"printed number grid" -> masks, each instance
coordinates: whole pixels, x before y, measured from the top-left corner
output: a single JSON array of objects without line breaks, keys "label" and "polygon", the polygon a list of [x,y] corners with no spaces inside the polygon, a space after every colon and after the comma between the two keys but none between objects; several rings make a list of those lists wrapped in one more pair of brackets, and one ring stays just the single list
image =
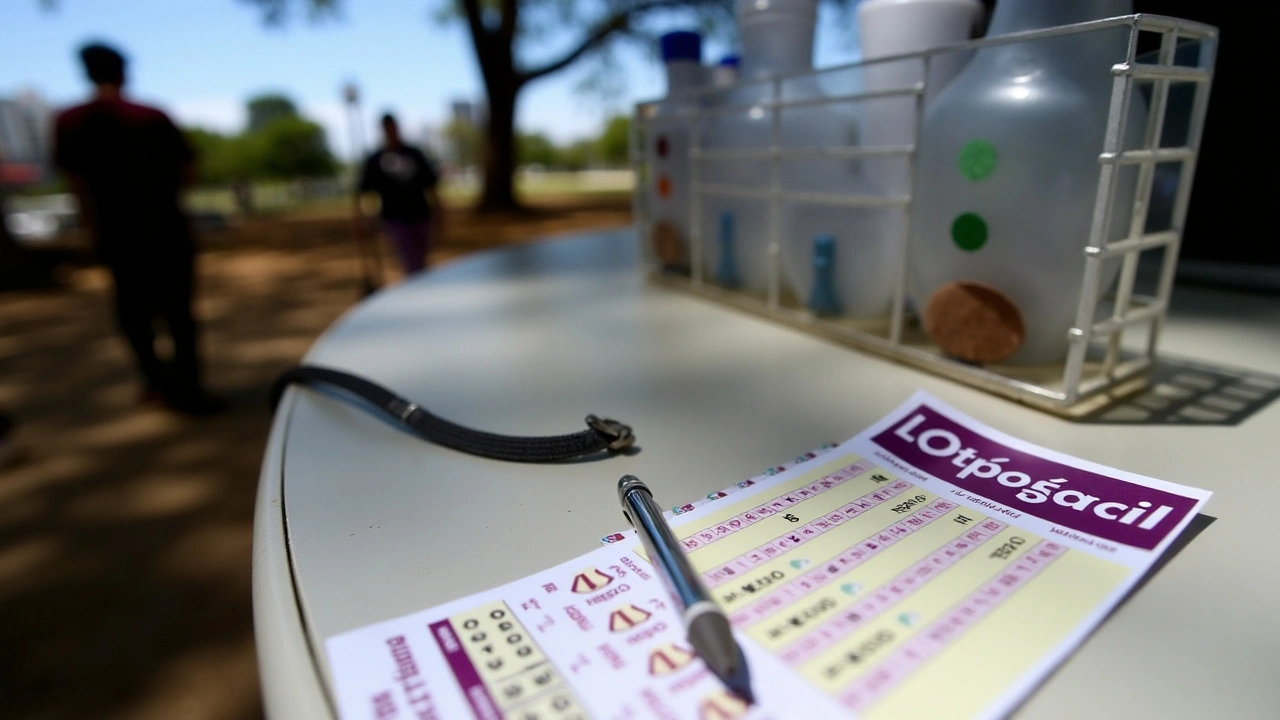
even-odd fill
[{"label": "printed number grid", "polygon": [[783,607],[801,599],[820,587],[841,578],[898,541],[946,514],[956,507],[954,503],[939,499],[914,514],[883,528],[868,539],[843,552],[820,567],[780,586],[746,607],[732,614],[731,621],[737,627],[748,628]]},{"label": "printed number grid", "polygon": [[955,605],[939,619],[915,635],[883,661],[872,671],[854,681],[838,696],[843,705],[855,710],[866,709],[926,662],[943,650],[959,636],[997,608],[1050,564],[1065,554],[1067,547],[1050,541],[1041,541],[1006,569]]},{"label": "printed number grid", "polygon": [[863,459],[812,482],[808,485],[778,496],[721,523],[698,530],[681,541],[687,553],[717,542],[759,522],[765,518],[787,510],[800,503],[809,500],[862,474],[873,467],[870,463]]},{"label": "printed number grid", "polygon": [[908,597],[1007,527],[1005,523],[989,518],[928,554],[847,610],[819,625],[807,634],[784,648],[780,654],[781,660],[793,666],[801,664],[826,649],[832,647],[856,631],[866,626],[896,604]]},{"label": "printed number grid", "polygon": [[822,535],[882,504],[914,487],[905,481],[899,480],[889,485],[857,498],[844,506],[790,532],[785,533],[716,567],[704,572],[703,579],[709,589],[713,589],[738,578],[741,572],[748,571]]},{"label": "printed number grid", "polygon": [[[586,720],[587,715],[556,669],[532,640],[527,630],[503,602],[497,602],[464,613],[447,620],[462,650],[440,644],[477,718],[499,717],[520,720]],[[437,641],[441,636],[437,629],[433,627]]]}]

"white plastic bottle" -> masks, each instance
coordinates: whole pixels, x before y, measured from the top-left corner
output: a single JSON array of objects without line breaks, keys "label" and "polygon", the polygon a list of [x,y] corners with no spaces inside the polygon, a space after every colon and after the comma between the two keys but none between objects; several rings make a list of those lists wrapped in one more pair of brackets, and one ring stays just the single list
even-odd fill
[{"label": "white plastic bottle", "polygon": [[[779,98],[784,101],[823,101],[829,88],[811,75],[817,0],[738,0],[737,11],[742,43],[739,84],[716,100],[720,108],[742,108],[734,113],[717,113],[708,125],[703,145],[712,149],[766,150],[774,143],[774,114],[766,103],[773,98],[774,84],[768,78],[787,76],[780,84]],[[876,227],[874,211],[790,200],[778,203],[778,260],[786,286],[799,304],[808,304],[813,295],[815,238],[828,236],[822,261],[833,279],[834,303],[814,309],[825,314],[835,305],[845,314],[865,316],[887,314],[893,286],[893,274],[885,270],[891,249]],[[699,219],[708,278],[760,297],[769,291],[771,202],[767,197],[730,198],[708,196]],[[779,117],[777,144],[783,149],[846,147],[857,142],[856,112],[847,105],[818,103],[784,109]],[[778,166],[780,188],[785,191],[842,194],[870,192],[859,165],[846,159],[807,158],[782,160]],[[762,158],[745,161],[707,161],[704,177],[713,184],[768,190],[772,185],[771,161]],[[833,83],[836,92],[849,92],[861,85],[856,80]]]},{"label": "white plastic bottle", "polygon": [[657,261],[666,269],[686,269],[689,264],[688,254],[691,192],[689,159],[690,127],[689,110],[696,107],[697,97],[692,93],[703,85],[707,74],[701,64],[701,35],[688,31],[675,31],[661,37],[661,48],[666,69],[668,90],[667,96],[659,103],[649,125],[645,146],[647,197],[651,219],[649,247]]},{"label": "white plastic bottle", "polygon": [[[888,316],[895,286],[897,251],[904,214],[901,207],[860,207],[791,199],[783,202],[781,256],[782,273],[795,300],[816,314],[864,318]],[[829,99],[856,94],[865,89],[862,70],[852,69],[791,78],[782,83],[783,101],[829,101],[811,106],[788,107],[782,114],[782,146],[784,150],[833,148],[838,151],[866,143],[862,131],[867,104]],[[812,155],[782,161],[781,185],[784,191],[839,196],[875,196],[887,194],[876,184],[874,160]],[[815,283],[818,268],[822,268],[822,283]]]},{"label": "white plastic bottle", "polygon": [[[857,7],[860,49],[863,61],[917,52],[967,40],[972,37],[983,8],[980,0],[861,0]],[[913,61],[883,63],[872,66],[893,73],[877,77],[879,72],[868,69],[868,85],[872,87],[901,86],[920,81],[924,77],[918,72],[923,64]],[[942,54],[933,56],[928,91],[936,95],[963,67],[963,56]]]},{"label": "white plastic bottle", "polygon": [[[861,0],[856,11],[862,60],[867,61],[912,53],[971,39],[982,11],[981,0]],[[868,146],[901,146],[913,144],[916,138],[916,98],[910,94],[868,100],[864,114],[862,142]],[[865,69],[867,91],[900,90],[925,80],[925,63],[921,57],[900,60],[869,63]],[[932,55],[926,87],[926,98],[933,98],[959,73],[969,56],[963,52]],[[893,157],[877,162],[870,174],[887,193],[908,193],[908,157]]]},{"label": "white plastic bottle", "polygon": [[[766,150],[773,142],[773,112],[766,104],[773,99],[770,78],[811,69],[817,0],[737,0],[736,13],[742,44],[737,84],[711,97],[712,113],[704,124],[701,145],[708,150]],[[700,232],[705,272],[710,280],[759,296],[767,292],[769,275],[769,200],[765,198],[742,198],[708,194],[701,200]],[[700,166],[700,179],[707,184],[736,187],[758,192],[767,190],[771,185],[770,163],[766,158],[743,160],[706,160]]]},{"label": "white plastic bottle", "polygon": [[735,84],[738,79],[739,59],[738,55],[725,55],[716,65],[709,69],[710,85],[716,88],[727,88]]},{"label": "white plastic bottle", "polygon": [[[982,48],[925,111],[912,216],[911,268],[916,305],[924,309],[925,328],[946,353],[970,361],[1044,365],[1064,359],[1081,292],[1084,257],[1092,220],[1112,84],[1111,67],[1125,58],[1129,28],[1119,27],[1104,31]],[[994,35],[1130,14],[1132,0],[999,0],[989,31]],[[1145,130],[1146,114],[1139,94],[1135,92],[1126,145],[1132,146]],[[1127,233],[1133,188],[1118,192],[1114,228]],[[956,284],[972,287],[970,311],[956,310]],[[974,349],[984,337],[1014,339],[997,352]],[[1117,265],[1111,265],[1103,280],[1104,287],[1114,280]]]}]

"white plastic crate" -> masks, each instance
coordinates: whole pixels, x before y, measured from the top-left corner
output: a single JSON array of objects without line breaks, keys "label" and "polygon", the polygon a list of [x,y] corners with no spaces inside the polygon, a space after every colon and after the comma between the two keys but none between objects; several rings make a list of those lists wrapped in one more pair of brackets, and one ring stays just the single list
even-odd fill
[{"label": "white plastic crate", "polygon": [[[729,109],[705,101],[682,111],[676,122],[686,125],[691,145],[686,161],[693,188],[687,240],[688,267],[677,270],[661,267],[651,244],[655,224],[649,208],[657,175],[645,164],[657,102],[636,105],[631,160],[636,169],[635,220],[646,272],[655,283],[692,292],[1060,414],[1079,415],[1139,388],[1156,355],[1161,324],[1167,310],[1210,89],[1218,30],[1203,24],[1161,16],[1134,15],[979,40],[918,53],[805,73],[813,78],[865,71],[879,63],[919,63],[919,77],[929,79],[931,63],[946,62],[986,47],[1126,28],[1129,35],[1127,54],[1111,63],[1112,88],[1103,146],[1098,149],[1099,180],[1078,294],[1062,301],[1076,303],[1075,324],[1068,333],[1069,347],[1065,362],[1039,366],[975,365],[946,356],[929,340],[909,302],[908,267],[912,194],[837,195],[786,190],[779,181],[782,163],[880,157],[901,159],[907,168],[908,186],[914,189],[920,130],[930,92],[927,80],[900,87],[804,99],[788,99],[787,86],[803,76],[770,77],[769,100]],[[893,265],[884,269],[895,279],[891,311],[881,318],[818,317],[787,291],[781,273],[782,204],[787,201],[881,208],[899,208],[903,219],[893,241]],[[704,268],[701,205],[716,196],[753,198],[768,205],[768,291],[752,295],[723,288],[712,282],[711,268]],[[915,100],[915,143],[899,145],[788,148],[780,142],[783,112],[820,103],[856,103],[896,96]],[[730,151],[700,148],[703,124],[715,115],[736,112],[772,113],[771,145]],[[700,170],[709,162],[727,159],[767,164],[773,181],[766,189],[700,182]],[[1131,104],[1140,92],[1147,107],[1145,131],[1138,146],[1125,148]],[[1142,253],[1162,254],[1153,293],[1134,292]],[[1134,192],[1129,232],[1117,233],[1112,227],[1116,198]],[[1164,224],[1153,232],[1145,221],[1161,198],[1167,201]],[[1174,146],[1162,145],[1168,118],[1179,124],[1184,141]],[[1103,262],[1120,262],[1121,268],[1113,287],[1103,288]],[[1139,57],[1140,38],[1158,40],[1159,51]],[[1158,165],[1164,168],[1161,179],[1173,187],[1156,189]],[[1181,102],[1170,104],[1171,87],[1179,88]]]}]

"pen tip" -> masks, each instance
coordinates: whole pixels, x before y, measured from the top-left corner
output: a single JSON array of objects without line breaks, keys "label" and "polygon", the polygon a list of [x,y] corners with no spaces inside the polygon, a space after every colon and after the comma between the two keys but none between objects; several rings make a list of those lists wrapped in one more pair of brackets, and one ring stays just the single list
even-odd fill
[{"label": "pen tip", "polygon": [[749,669],[746,663],[745,656],[739,646],[737,656],[737,662],[724,679],[727,689],[749,705],[754,705],[756,701],[751,683]]},{"label": "pen tip", "polygon": [[688,622],[688,639],[695,651],[714,675],[718,677],[728,691],[750,705],[755,704],[755,697],[751,685],[750,673],[746,658],[741,646],[735,641],[728,619],[718,610],[700,612]]}]

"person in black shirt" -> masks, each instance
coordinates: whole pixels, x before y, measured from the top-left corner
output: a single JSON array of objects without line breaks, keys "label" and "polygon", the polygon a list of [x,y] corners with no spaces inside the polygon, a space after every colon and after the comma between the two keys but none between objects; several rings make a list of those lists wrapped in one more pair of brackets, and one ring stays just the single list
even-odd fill
[{"label": "person in black shirt", "polygon": [[[93,43],[80,50],[81,60],[95,89],[92,100],[59,113],[55,125],[54,164],[65,173],[78,200],[82,219],[93,235],[98,256],[111,272],[115,293],[115,313],[119,327],[132,348],[143,381],[142,402],[161,402],[185,414],[208,414],[222,409],[224,402],[206,392],[201,384],[196,322],[192,314],[195,244],[189,222],[180,205],[179,194],[193,175],[195,157],[181,132],[161,110],[128,101],[121,93],[125,78],[125,59],[116,49]],[[172,341],[172,359],[161,359],[157,354],[155,321],[162,318]]]},{"label": "person in black shirt", "polygon": [[441,230],[441,207],[437,191],[438,175],[434,167],[421,151],[403,143],[395,117],[387,113],[381,120],[385,144],[365,161],[354,198],[354,220],[358,233],[363,229],[364,217],[361,201],[363,193],[372,192],[380,196],[381,206],[379,213],[385,233],[406,275],[423,270],[427,265],[430,242],[433,236],[438,237]]}]

